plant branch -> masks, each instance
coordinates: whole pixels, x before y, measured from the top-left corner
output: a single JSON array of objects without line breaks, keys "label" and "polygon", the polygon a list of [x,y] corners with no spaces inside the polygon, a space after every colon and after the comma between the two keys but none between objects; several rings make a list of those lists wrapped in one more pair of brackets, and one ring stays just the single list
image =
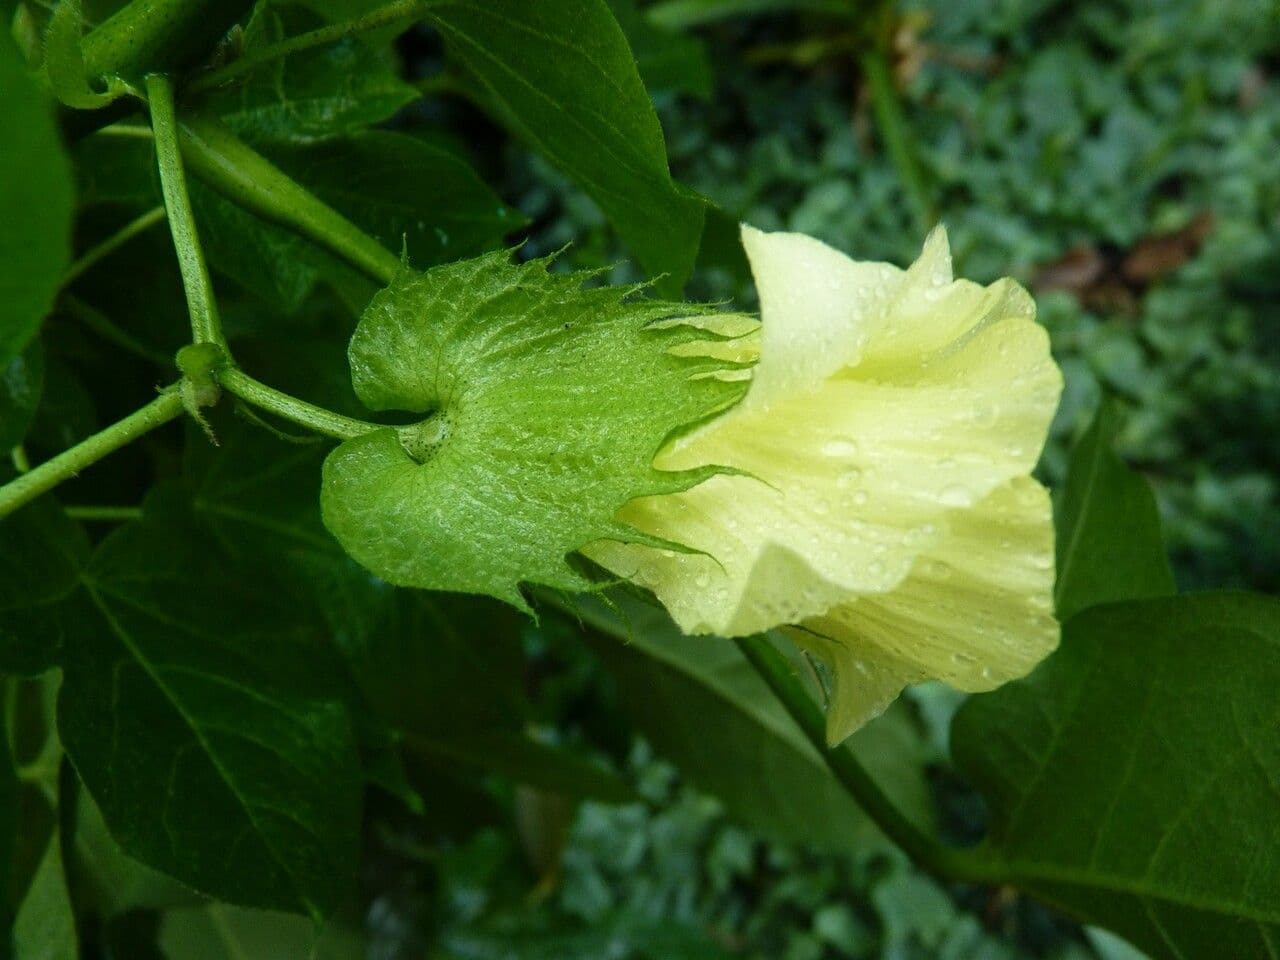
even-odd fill
[{"label": "plant branch", "polygon": [[823,759],[836,779],[884,833],[922,868],[944,879],[983,883],[999,881],[993,864],[970,852],[945,846],[922,831],[906,817],[883,791],[848,747],[827,747],[824,714],[806,691],[788,662],[763,635],[735,639],[736,644],[777,697]]},{"label": "plant branch", "polygon": [[202,92],[225,84],[263,65],[301,51],[338,42],[349,36],[403,21],[411,22],[421,18],[428,5],[421,0],[397,0],[357,18],[329,25],[261,47],[224,66],[196,76],[186,88],[190,92]]},{"label": "plant branch", "polygon": [[178,143],[178,126],[175,110],[173,84],[166,76],[150,75],[146,80],[159,171],[164,199],[187,299],[194,342],[216,344],[229,354],[218,314],[209,271],[200,246]]},{"label": "plant branch", "polygon": [[153,208],[140,215],[122,227],[115,233],[87,251],[70,265],[62,279],[62,286],[66,286],[98,262],[138,235],[165,218],[165,209],[162,205]]},{"label": "plant branch", "polygon": [[143,512],[141,507],[131,506],[109,506],[73,505],[64,507],[66,514],[74,519],[89,521],[112,522],[126,522],[140,518]]},{"label": "plant branch", "polygon": [[258,381],[234,366],[227,366],[218,371],[216,375],[219,383],[224,389],[248,403],[321,434],[341,440],[350,439],[386,426],[350,418],[309,403]]},{"label": "plant branch", "polygon": [[179,125],[179,140],[183,156],[196,176],[235,203],[264,218],[290,229],[333,253],[381,284],[388,284],[402,270],[399,257],[261,156],[214,119],[197,115],[184,117]]},{"label": "plant branch", "polygon": [[0,488],[0,518],[7,515],[104,457],[154,429],[180,416],[183,411],[183,401],[175,386],[166,388],[147,405],[27,472]]}]

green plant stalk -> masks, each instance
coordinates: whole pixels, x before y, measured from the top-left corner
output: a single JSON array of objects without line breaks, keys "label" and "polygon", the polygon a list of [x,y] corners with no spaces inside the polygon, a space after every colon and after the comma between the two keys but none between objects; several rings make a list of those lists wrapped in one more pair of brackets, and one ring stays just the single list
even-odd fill
[{"label": "green plant stalk", "polygon": [[935,219],[929,192],[915,156],[892,75],[887,54],[883,49],[874,49],[861,56],[861,67],[867,83],[878,128],[889,156],[896,168],[913,209],[918,228],[923,232],[932,227]]},{"label": "green plant stalk", "polygon": [[0,488],[0,517],[5,516],[46,492],[100,459],[182,414],[183,401],[175,385],[167,388],[147,405],[27,472]]},{"label": "green plant stalk", "polygon": [[64,507],[66,514],[74,519],[89,521],[112,522],[126,522],[138,519],[143,515],[142,507],[130,506],[108,506],[74,505]]},{"label": "green plant stalk", "polygon": [[766,637],[758,635],[735,639],[737,646],[777,697],[825,762],[835,778],[884,833],[921,867],[942,879],[981,883],[994,883],[1003,880],[995,864],[972,852],[945,846],[919,829],[896,806],[848,747],[830,748],[827,744],[825,715],[807,692],[789,663],[772,645]]},{"label": "green plant stalk", "polygon": [[253,50],[234,62],[197,76],[184,88],[192,93],[201,92],[220,86],[254,70],[264,64],[276,61],[297,52],[338,42],[349,36],[401,22],[407,23],[422,18],[427,8],[425,0],[399,0],[375,9],[360,17],[323,27]]},{"label": "green plant stalk", "polygon": [[219,318],[210,275],[199,241],[178,143],[178,132],[172,80],[158,75],[149,75],[146,80],[158,165],[165,204],[185,290],[194,342],[216,344],[229,354]]},{"label": "green plant stalk", "polygon": [[401,260],[380,243],[326,204],[236,137],[224,126],[209,117],[198,116],[182,117],[178,137],[182,154],[192,173],[236,204],[270,221],[290,229],[335,254],[381,284],[388,284],[402,269]]},{"label": "green plant stalk", "polygon": [[134,237],[163,220],[166,216],[165,207],[161,205],[147,211],[128,223],[115,233],[87,251],[72,264],[63,276],[62,283],[64,287],[69,284],[91,267],[125,244]]},{"label": "green plant stalk", "polygon": [[227,366],[216,372],[217,380],[226,391],[246,402],[315,432],[341,440],[349,439],[386,427],[354,419],[314,405],[262,383],[234,366]]},{"label": "green plant stalk", "polygon": [[106,74],[136,76],[147,71],[173,69],[188,65],[211,49],[214,45],[253,4],[253,0],[133,0],[85,36],[82,42],[82,51],[90,78]]}]

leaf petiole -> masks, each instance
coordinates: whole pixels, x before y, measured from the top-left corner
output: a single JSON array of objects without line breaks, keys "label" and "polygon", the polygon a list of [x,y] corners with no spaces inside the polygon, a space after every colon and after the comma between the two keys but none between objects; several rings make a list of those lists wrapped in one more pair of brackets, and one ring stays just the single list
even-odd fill
[{"label": "leaf petiole", "polygon": [[849,748],[827,746],[824,714],[794,674],[791,666],[765,636],[735,638],[736,644],[806,736],[838,781],[882,831],[922,868],[943,879],[977,883],[994,883],[1002,880],[997,864],[973,852],[946,846],[923,832],[900,811]]},{"label": "leaf petiole", "polygon": [[163,195],[188,303],[193,338],[196,343],[214,343],[230,356],[222,331],[210,275],[199,241],[178,143],[178,124],[175,111],[173,83],[168,77],[152,74],[145,79]]},{"label": "leaf petiole", "polygon": [[91,267],[139,234],[165,219],[165,207],[161,205],[148,210],[125,225],[118,231],[89,250],[70,265],[63,277],[61,284],[65,287]]},{"label": "leaf petiole", "polygon": [[341,440],[347,440],[385,427],[385,426],[351,418],[312,404],[260,382],[234,366],[226,366],[217,373],[218,382],[228,392],[248,403],[321,434]]},{"label": "leaf petiole", "polygon": [[0,488],[0,518],[5,516],[51,489],[93,463],[156,428],[180,416],[183,411],[183,402],[176,385],[172,385],[145,406],[67,450],[40,464]]}]

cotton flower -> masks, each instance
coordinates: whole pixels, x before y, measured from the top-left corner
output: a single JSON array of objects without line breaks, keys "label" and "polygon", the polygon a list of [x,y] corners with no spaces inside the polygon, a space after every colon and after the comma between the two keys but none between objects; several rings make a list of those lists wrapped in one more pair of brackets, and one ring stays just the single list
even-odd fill
[{"label": "cotton flower", "polygon": [[614,573],[652,590],[685,633],[739,636],[782,627],[797,643],[829,663],[833,680],[827,736],[837,743],[887,706],[908,683],[935,677],[967,691],[988,690],[1028,672],[1057,645],[1059,629],[1052,615],[1054,564],[1051,506],[1046,490],[1031,477],[1063,384],[1028,292],[1008,278],[985,287],[953,278],[946,230],[937,228],[910,269],[855,260],[806,235],[762,232],[744,225],[742,235],[760,297],[759,356],[745,400],[702,428],[667,445],[655,462],[663,470],[718,464],[736,469],[682,493],[634,500],[618,516],[641,531],[694,549],[692,554],[612,541],[592,543],[584,552]]}]

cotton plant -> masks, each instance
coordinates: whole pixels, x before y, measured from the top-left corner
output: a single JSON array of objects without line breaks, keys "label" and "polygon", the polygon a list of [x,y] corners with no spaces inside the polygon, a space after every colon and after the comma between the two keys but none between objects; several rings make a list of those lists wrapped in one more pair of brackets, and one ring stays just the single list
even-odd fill
[{"label": "cotton plant", "polygon": [[[1273,598],[1223,592],[1177,596],[1150,489],[1112,453],[1117,411],[1105,405],[1077,444],[1055,515],[1033,472],[1063,384],[1029,295],[1010,279],[983,286],[953,277],[945,229],[920,229],[923,251],[910,267],[856,261],[808,236],[741,228],[761,307],[758,316],[683,298],[717,214],[670,175],[663,136],[625,29],[606,0],[400,0],[328,23],[276,3],[133,0],[92,26],[65,0],[48,12],[21,3],[0,55],[0,221],[0,434],[11,464],[0,478],[0,719],[19,756],[0,755],[2,850],[28,859],[0,913],[18,957],[76,955],[83,930],[114,934],[114,915],[142,911],[156,947],[239,930],[339,931],[361,897],[355,880],[386,803],[448,840],[409,754],[460,778],[475,770],[516,781],[522,815],[554,793],[631,800],[619,777],[529,734],[538,724],[523,696],[522,625],[537,617],[598,650],[643,734],[750,825],[844,848],[872,832],[945,881],[1015,887],[1166,958],[1269,957],[1280,948],[1280,754],[1280,609]],[[620,288],[519,247],[527,219],[500,199],[458,151],[382,125],[423,93],[397,74],[390,36],[424,21],[443,38],[450,73],[440,80],[583,186],[649,281]],[[973,692],[949,724],[955,770],[987,799],[991,827],[978,847],[950,847],[933,825],[924,771],[872,722],[906,685],[927,678]],[[94,432],[74,422],[74,368],[122,418]],[[175,253],[183,297],[167,296],[153,258]],[[97,462],[125,448],[119,474],[100,483]],[[103,275],[127,288],[108,317]],[[344,390],[334,390],[332,357],[345,351]],[[44,798],[40,806],[18,802],[20,782]],[[83,502],[127,490],[135,503]],[[147,337],[164,325],[171,357]],[[636,14],[632,36],[659,43]]]}]

